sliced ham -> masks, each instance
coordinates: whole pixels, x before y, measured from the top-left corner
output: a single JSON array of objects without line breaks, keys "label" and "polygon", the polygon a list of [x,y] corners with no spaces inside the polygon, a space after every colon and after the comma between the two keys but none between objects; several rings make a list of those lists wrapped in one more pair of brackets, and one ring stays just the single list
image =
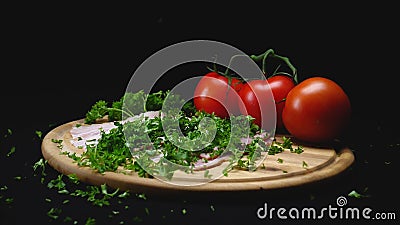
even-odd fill
[{"label": "sliced ham", "polygon": [[205,170],[221,165],[222,163],[230,160],[231,156],[230,154],[225,154],[211,160],[204,160],[204,158],[198,160],[194,165],[194,171],[200,171]]},{"label": "sliced ham", "polygon": [[[71,144],[80,148],[86,149],[86,145],[89,140],[91,144],[97,144],[98,139],[101,138],[101,131],[104,131],[105,133],[109,133],[109,131],[118,127],[112,122],[106,122],[98,124],[84,125],[77,127],[73,127],[70,131],[71,137],[72,135]],[[126,122],[130,122],[142,117],[142,116],[150,118],[150,119],[159,116],[160,112],[158,111],[149,111],[126,119],[120,122],[123,124]]]}]

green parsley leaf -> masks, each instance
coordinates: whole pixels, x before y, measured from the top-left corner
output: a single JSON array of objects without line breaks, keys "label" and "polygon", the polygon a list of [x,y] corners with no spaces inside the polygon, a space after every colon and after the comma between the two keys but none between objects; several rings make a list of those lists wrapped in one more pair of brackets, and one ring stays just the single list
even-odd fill
[{"label": "green parsley leaf", "polygon": [[129,191],[125,191],[117,196],[120,198],[126,198],[130,196],[130,192]]},{"label": "green parsley leaf", "polygon": [[97,119],[103,118],[108,112],[108,109],[107,102],[103,100],[100,100],[96,102],[86,114],[86,116],[84,122],[88,124],[90,124],[95,123]]},{"label": "green parsley leaf", "polygon": [[65,189],[66,185],[62,179],[63,178],[63,174],[59,174],[56,179],[54,179],[50,181],[49,182],[47,186],[49,186],[47,187],[51,189],[53,188],[57,188],[55,189],[61,190]]},{"label": "green parsley leaf", "polygon": [[359,198],[366,197],[366,196],[359,193],[355,190],[352,190],[349,194],[348,192],[348,196],[351,197]]},{"label": "green parsley leaf", "polygon": [[4,136],[4,138],[6,138],[14,133],[12,131],[9,127],[7,130],[7,132]]},{"label": "green parsley leaf", "polygon": [[91,217],[88,217],[85,223],[85,225],[95,225],[96,223],[96,219]]},{"label": "green parsley leaf", "polygon": [[276,140],[275,139],[272,145],[271,145],[268,153],[270,154],[268,155],[274,155],[282,152],[286,149],[287,149],[292,153],[294,153],[301,154],[304,150],[303,146],[297,146],[295,149],[293,146],[293,142],[292,142],[290,137],[283,136],[282,138],[283,142],[279,142]]},{"label": "green parsley leaf", "polygon": [[61,149],[63,148],[63,143],[62,145],[63,141],[62,139],[56,139],[52,138],[51,141],[54,143],[56,143],[58,148]]},{"label": "green parsley leaf", "polygon": [[50,218],[54,220],[58,219],[60,214],[61,214],[62,210],[59,208],[51,208],[47,213],[47,214]]},{"label": "green parsley leaf", "polygon": [[75,184],[79,184],[80,183],[79,179],[76,174],[70,174],[66,176],[70,179],[68,180]]},{"label": "green parsley leaf", "polygon": [[146,195],[143,193],[139,194],[136,194],[137,198],[145,200],[147,199]]},{"label": "green parsley leaf", "polygon": [[16,152],[16,147],[14,146],[12,147],[11,148],[9,152],[8,152],[6,156],[9,157]]},{"label": "green parsley leaf", "polygon": [[41,168],[41,174],[42,176],[46,176],[45,170],[45,166],[47,162],[47,160],[45,160],[42,158],[40,158],[37,162],[35,162],[33,166],[33,170],[35,173],[37,169],[40,168]]},{"label": "green parsley leaf", "polygon": [[8,197],[10,198],[6,198],[5,201],[6,204],[12,204],[14,202],[14,198]]},{"label": "green parsley leaf", "polygon": [[160,91],[158,92],[152,93],[147,96],[146,103],[146,110],[149,111],[156,111],[161,110],[165,99],[169,92],[166,92]]},{"label": "green parsley leaf", "polygon": [[71,222],[72,220],[73,219],[69,216],[66,216],[64,220],[62,221],[65,222]]},{"label": "green parsley leaf", "polygon": [[42,132],[38,130],[36,130],[35,133],[39,139],[42,139]]},{"label": "green parsley leaf", "polygon": [[107,186],[106,184],[102,184],[101,186],[101,190],[102,194],[110,197],[114,197],[114,195],[116,195],[119,191],[118,187],[114,192],[110,193],[108,193]]}]

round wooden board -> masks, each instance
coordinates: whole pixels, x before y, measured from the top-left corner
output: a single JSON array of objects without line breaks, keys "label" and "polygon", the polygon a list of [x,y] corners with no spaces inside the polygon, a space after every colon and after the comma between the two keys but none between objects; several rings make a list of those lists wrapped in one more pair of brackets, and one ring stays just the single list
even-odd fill
[{"label": "round wooden board", "polygon": [[[302,145],[305,151],[301,154],[293,153],[287,151],[274,155],[268,155],[260,168],[253,172],[242,170],[233,170],[228,173],[228,176],[200,185],[192,186],[184,186],[169,184],[154,178],[143,178],[134,173],[107,172],[101,174],[87,167],[80,167],[69,157],[65,154],[60,154],[65,151],[81,154],[83,150],[75,147],[70,143],[71,137],[69,131],[78,123],[83,125],[83,120],[77,120],[58,126],[45,135],[41,145],[43,157],[47,160],[48,164],[61,173],[66,175],[71,174],[76,174],[81,181],[95,185],[107,184],[108,186],[122,190],[148,191],[167,190],[190,191],[242,191],[268,189],[275,189],[296,186],[317,181],[334,176],[342,172],[350,166],[354,160],[354,156],[351,150],[347,148],[336,149],[329,147],[317,147]],[[62,149],[51,140],[63,140]],[[276,139],[280,142],[282,137],[277,134]],[[306,163],[307,166],[302,165]]]}]

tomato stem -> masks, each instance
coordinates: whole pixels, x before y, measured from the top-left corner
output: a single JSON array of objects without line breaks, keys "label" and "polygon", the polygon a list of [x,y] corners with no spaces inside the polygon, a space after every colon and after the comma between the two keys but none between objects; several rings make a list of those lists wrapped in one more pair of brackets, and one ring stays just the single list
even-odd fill
[{"label": "tomato stem", "polygon": [[296,84],[298,83],[297,73],[297,69],[292,65],[288,57],[278,56],[280,55],[274,55],[274,57],[278,58],[285,62],[292,71],[293,72],[292,76],[293,74],[293,79]]},{"label": "tomato stem", "polygon": [[266,73],[266,59],[270,53],[274,54],[274,50],[272,49],[268,49],[266,52],[258,56],[252,55],[249,57],[252,59],[256,62],[258,62],[262,61],[262,71],[265,75]]},{"label": "tomato stem", "polygon": [[257,56],[255,55],[251,55],[250,58],[254,60],[256,62],[262,62],[262,71],[265,75],[266,73],[266,60],[268,56],[269,56],[280,59],[281,60],[285,62],[288,67],[292,70],[292,77],[295,83],[297,84],[298,82],[297,74],[297,70],[290,61],[288,57],[281,56],[276,54],[275,53],[273,49],[269,49],[264,53],[262,54]]},{"label": "tomato stem", "polygon": [[272,49],[268,49],[270,50],[267,50],[264,54],[262,61],[262,70],[263,74],[266,74],[266,60],[269,55],[272,54],[272,56],[274,55],[274,51]]},{"label": "tomato stem", "polygon": [[242,54],[237,54],[239,55],[235,55],[231,57],[228,65],[224,74],[223,75],[227,76],[229,72],[230,68],[231,65],[234,58],[239,57],[248,57],[248,55]]}]

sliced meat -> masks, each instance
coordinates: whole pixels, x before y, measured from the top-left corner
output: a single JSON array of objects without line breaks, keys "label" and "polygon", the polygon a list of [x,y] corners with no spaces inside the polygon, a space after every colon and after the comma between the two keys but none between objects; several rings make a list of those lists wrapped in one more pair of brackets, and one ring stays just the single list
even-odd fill
[{"label": "sliced meat", "polygon": [[[77,127],[73,127],[70,131],[70,133],[72,137],[71,144],[75,146],[76,147],[78,147],[86,149],[86,142],[91,140],[90,144],[97,144],[97,140],[101,137],[101,133],[102,129],[105,133],[107,133],[111,130],[118,127],[113,123],[115,122],[103,122],[105,123],[96,124],[84,125]],[[150,118],[154,118],[160,115],[160,111],[150,111],[131,117],[119,122],[123,123],[122,124],[129,121],[133,121],[136,120],[142,116]]]}]

